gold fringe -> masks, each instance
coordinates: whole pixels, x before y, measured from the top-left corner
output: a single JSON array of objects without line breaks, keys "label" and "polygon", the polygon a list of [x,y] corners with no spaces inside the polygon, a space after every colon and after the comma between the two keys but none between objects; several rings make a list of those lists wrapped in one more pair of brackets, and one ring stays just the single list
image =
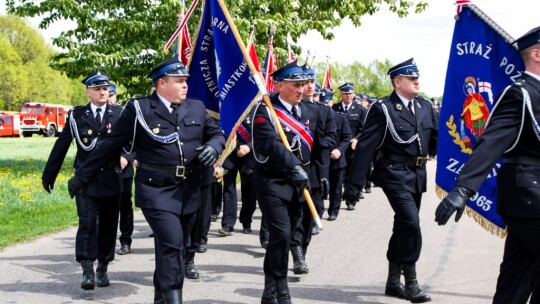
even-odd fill
[{"label": "gold fringe", "polygon": [[[507,235],[507,228],[503,229],[494,224],[478,213],[470,207],[466,206],[465,213],[470,217],[483,228],[488,231],[495,235],[499,236],[501,238],[505,238]],[[437,196],[442,200],[448,193],[443,189],[436,184],[435,192]]]}]

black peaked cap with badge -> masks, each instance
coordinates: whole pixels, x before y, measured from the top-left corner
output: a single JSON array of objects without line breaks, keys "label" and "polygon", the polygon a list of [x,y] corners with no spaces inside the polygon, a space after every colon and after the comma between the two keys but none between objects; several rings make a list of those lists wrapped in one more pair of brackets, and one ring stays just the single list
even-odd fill
[{"label": "black peaked cap with badge", "polygon": [[352,83],[348,82],[347,82],[339,87],[337,88],[339,89],[341,93],[347,94],[350,93],[354,93],[354,85]]},{"label": "black peaked cap with badge", "polygon": [[81,81],[87,88],[91,88],[105,86],[109,86],[109,80],[108,76],[104,73],[98,70],[97,70],[88,75],[88,76]]},{"label": "black peaked cap with badge", "polygon": [[515,45],[518,51],[520,51],[540,42],[540,26],[529,31],[519,38],[515,40],[512,44],[516,44]]},{"label": "black peaked cap with badge", "polygon": [[308,79],[303,70],[298,64],[296,60],[291,62],[272,73],[273,80],[277,82],[282,81],[305,81]]},{"label": "black peaked cap with badge", "polygon": [[414,60],[414,58],[411,58],[407,60],[394,66],[389,69],[388,74],[390,78],[394,78],[395,76],[414,77],[420,77],[420,74],[417,66]]},{"label": "black peaked cap with badge", "polygon": [[167,76],[189,76],[188,72],[187,72],[183,63],[179,61],[177,56],[174,56],[158,64],[150,73],[148,77],[152,78],[152,81],[155,81],[162,77]]}]

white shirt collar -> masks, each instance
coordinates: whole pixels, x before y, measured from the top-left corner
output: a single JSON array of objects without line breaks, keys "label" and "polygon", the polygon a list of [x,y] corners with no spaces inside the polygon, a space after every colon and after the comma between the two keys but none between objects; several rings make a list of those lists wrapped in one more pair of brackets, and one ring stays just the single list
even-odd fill
[{"label": "white shirt collar", "polygon": [[[290,104],[290,103],[283,101],[279,95],[278,94],[278,98],[282,104],[286,109],[289,113],[291,113],[293,105]],[[296,107],[296,109],[298,114],[301,118],[301,110],[298,104]]]},{"label": "white shirt collar", "polygon": [[103,112],[104,114],[107,106],[107,104],[106,102],[103,106],[99,107],[95,105],[92,103],[90,103],[90,106],[92,111],[95,117],[97,108],[101,108],[101,112],[103,116]]},{"label": "white shirt collar", "polygon": [[539,81],[540,81],[540,75],[535,74],[529,71],[525,71],[524,73],[525,73]]},{"label": "white shirt collar", "polygon": [[[408,105],[411,100],[409,100],[402,96],[396,92],[396,93],[401,100],[405,107],[408,107]],[[414,101],[414,98],[413,99]]]},{"label": "white shirt collar", "polygon": [[172,108],[170,107],[172,103],[167,100],[159,94],[156,92],[157,95],[160,100],[169,111],[170,112],[172,112]]}]

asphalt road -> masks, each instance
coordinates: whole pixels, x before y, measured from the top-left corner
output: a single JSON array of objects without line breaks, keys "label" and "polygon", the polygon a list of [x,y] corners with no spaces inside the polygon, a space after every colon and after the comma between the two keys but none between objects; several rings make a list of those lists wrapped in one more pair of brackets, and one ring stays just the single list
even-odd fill
[{"label": "asphalt road", "polygon": [[[153,303],[152,279],[154,264],[153,238],[148,238],[150,229],[139,211],[135,217],[135,228],[132,254],[117,257],[109,266],[110,287],[88,291],[80,290],[81,269],[74,256],[75,228],[7,248],[0,253],[0,303]],[[380,188],[373,188],[373,193],[365,195],[354,211],[341,210],[337,221],[329,222],[323,217],[324,230],[313,238],[306,259],[311,272],[306,275],[295,275],[289,271],[289,287],[294,303],[409,303],[406,301],[383,296],[387,270],[386,250],[392,227],[393,212]],[[424,195],[420,218],[423,235],[423,251],[417,266],[418,277],[421,287],[432,296],[433,303],[491,303],[503,250],[504,241],[484,230],[470,218],[465,215],[457,225],[453,221],[440,228],[434,221],[434,211],[439,201],[434,193],[435,160],[428,163],[429,191]],[[196,255],[195,261],[201,276],[198,280],[186,280],[184,287],[184,303],[196,304],[260,303],[264,279],[262,270],[264,251],[259,245],[258,232],[260,213],[257,209],[254,219],[252,235],[241,234],[241,225],[237,224],[237,232],[231,237],[219,237],[216,232],[220,225],[219,220],[211,225],[208,252]],[[289,264],[292,269],[292,257]]]}]

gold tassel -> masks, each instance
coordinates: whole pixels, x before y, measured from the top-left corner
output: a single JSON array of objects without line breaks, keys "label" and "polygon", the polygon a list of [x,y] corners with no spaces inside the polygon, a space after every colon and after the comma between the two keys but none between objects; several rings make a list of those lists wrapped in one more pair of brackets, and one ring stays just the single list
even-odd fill
[{"label": "gold tassel", "polygon": [[[507,228],[503,229],[492,223],[485,218],[470,207],[466,206],[465,213],[481,226],[481,227],[490,232],[500,237],[501,238],[505,238],[507,234]],[[437,196],[442,200],[448,193],[443,189],[437,185],[435,191]]]}]

